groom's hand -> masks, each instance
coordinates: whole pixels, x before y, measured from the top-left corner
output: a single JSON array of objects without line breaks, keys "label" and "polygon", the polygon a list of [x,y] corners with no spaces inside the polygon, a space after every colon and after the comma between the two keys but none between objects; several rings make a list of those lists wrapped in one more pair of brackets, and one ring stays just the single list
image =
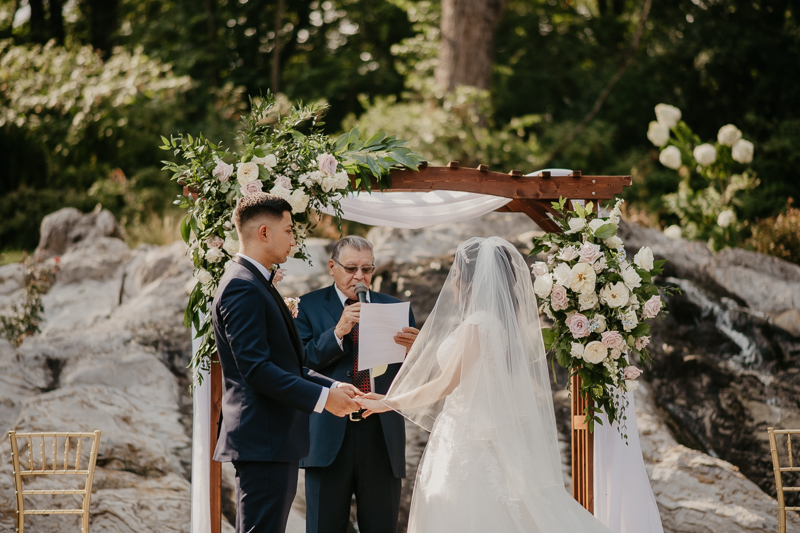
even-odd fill
[{"label": "groom's hand", "polygon": [[352,384],[339,382],[337,388],[344,390],[347,395],[351,398],[365,395],[364,393]]},{"label": "groom's hand", "polygon": [[355,324],[359,323],[360,315],[361,301],[345,307],[339,321],[335,327],[334,332],[338,338],[342,339],[345,335],[349,334]]},{"label": "groom's hand", "polygon": [[339,417],[343,417],[351,413],[360,409],[360,407],[350,396],[355,394],[348,389],[339,387],[330,389],[327,401],[324,409]]}]

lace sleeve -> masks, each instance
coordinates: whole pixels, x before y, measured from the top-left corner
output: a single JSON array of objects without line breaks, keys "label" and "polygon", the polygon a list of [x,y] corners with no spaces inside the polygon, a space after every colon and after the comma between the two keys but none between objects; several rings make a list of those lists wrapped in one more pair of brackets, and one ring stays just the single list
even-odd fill
[{"label": "lace sleeve", "polygon": [[461,382],[464,376],[473,370],[478,359],[480,343],[478,337],[480,328],[475,324],[466,324],[458,331],[454,345],[446,363],[439,376],[414,389],[395,396],[389,394],[382,402],[393,410],[401,411],[433,404],[453,392]]}]

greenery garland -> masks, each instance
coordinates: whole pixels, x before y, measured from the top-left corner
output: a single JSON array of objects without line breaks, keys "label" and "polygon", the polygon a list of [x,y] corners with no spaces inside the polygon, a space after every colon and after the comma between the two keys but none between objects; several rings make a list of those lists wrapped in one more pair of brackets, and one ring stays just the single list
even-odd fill
[{"label": "greenery garland", "polygon": [[[345,194],[363,189],[371,191],[373,177],[382,190],[390,185],[389,175],[392,168],[416,170],[423,158],[405,146],[406,142],[381,132],[363,139],[357,127],[333,140],[319,130],[327,105],[294,106],[285,113],[281,112],[274,97],[269,94],[251,101],[251,112],[242,119],[243,128],[237,134],[239,149],[224,148],[222,143],[213,143],[201,135],[179,134],[168,139],[162,136],[161,149],[171,151],[180,162],[164,161],[164,169],[173,172],[173,178],[197,196],[180,196],[174,203],[188,210],[180,225],[180,230],[195,268],[194,276],[197,281],[190,295],[184,317],[186,328],[193,326],[202,343],[191,360],[191,368],[209,371],[212,355],[216,350],[209,310],[220,279],[240,247],[232,220],[232,213],[240,197],[263,190],[282,197],[291,204],[297,246],[293,251],[296,258],[309,260],[304,244],[308,230],[314,226],[324,208],[332,209],[341,228],[341,200]],[[197,380],[202,380],[202,372],[196,372]]]}]

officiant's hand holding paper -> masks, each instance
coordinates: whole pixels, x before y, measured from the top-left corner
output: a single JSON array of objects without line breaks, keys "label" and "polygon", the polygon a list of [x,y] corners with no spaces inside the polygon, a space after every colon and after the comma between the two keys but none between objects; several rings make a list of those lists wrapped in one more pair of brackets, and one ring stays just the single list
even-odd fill
[{"label": "officiant's hand holding paper", "polygon": [[396,336],[395,334],[394,340],[397,344],[406,347],[406,354],[410,350],[419,333],[419,329],[411,327],[404,327]]}]

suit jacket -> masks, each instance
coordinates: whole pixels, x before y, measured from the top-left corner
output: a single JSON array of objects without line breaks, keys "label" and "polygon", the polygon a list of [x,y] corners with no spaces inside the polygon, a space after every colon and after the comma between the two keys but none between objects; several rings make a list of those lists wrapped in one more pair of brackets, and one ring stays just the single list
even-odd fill
[{"label": "suit jacket", "polygon": [[333,381],[314,372],[310,373],[302,368],[303,347],[290,313],[278,292],[253,264],[236,256],[234,261],[222,278],[212,305],[213,326],[222,372],[222,416],[214,459],[221,462],[250,461],[295,462],[306,456],[310,446],[309,417],[319,399],[323,385],[331,385]]},{"label": "suit jacket", "polygon": [[[343,350],[339,346],[333,331],[344,309],[333,285],[301,296],[296,323],[305,348],[305,366],[325,374],[337,381],[351,383],[354,360],[352,334],[343,337]],[[301,461],[301,467],[325,467],[331,465],[338,453],[343,440],[347,421],[325,412],[311,415],[311,448],[308,456]],[[379,414],[385,441],[394,476],[398,478],[405,478],[405,427],[403,417],[394,411]],[[387,392],[402,364],[389,365],[385,373],[375,378],[375,392],[383,394]],[[375,303],[396,303],[401,301],[386,294],[370,291],[370,302]],[[413,312],[409,312],[409,325],[415,326]]]}]

